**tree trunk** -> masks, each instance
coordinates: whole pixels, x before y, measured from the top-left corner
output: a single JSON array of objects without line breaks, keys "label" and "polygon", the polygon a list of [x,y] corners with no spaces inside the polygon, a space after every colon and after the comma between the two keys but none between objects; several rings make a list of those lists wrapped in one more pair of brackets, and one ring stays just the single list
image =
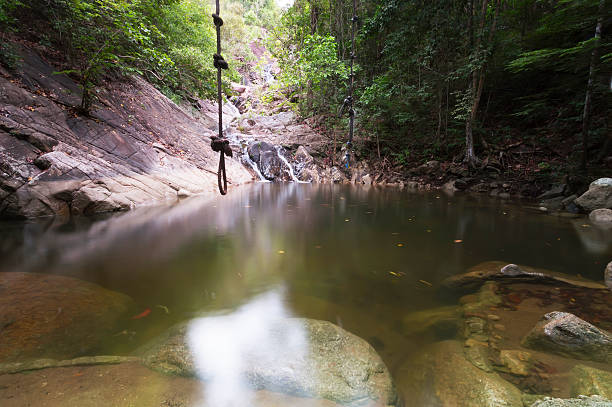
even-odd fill
[{"label": "tree trunk", "polygon": [[598,18],[594,34],[595,44],[591,56],[587,86],[584,105],[582,125],[582,144],[583,150],[581,164],[581,169],[585,171],[587,167],[588,151],[588,136],[590,124],[592,91],[596,67],[599,58],[599,48],[601,36],[601,30],[603,19],[603,15],[605,0],[600,0],[598,12]]}]

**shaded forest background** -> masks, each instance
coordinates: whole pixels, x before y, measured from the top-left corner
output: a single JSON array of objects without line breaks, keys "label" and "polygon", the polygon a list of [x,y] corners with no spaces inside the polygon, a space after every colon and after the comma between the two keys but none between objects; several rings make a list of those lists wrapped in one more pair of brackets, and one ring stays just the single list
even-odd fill
[{"label": "shaded forest background", "polygon": [[[612,44],[608,36],[612,23],[612,8],[607,0],[298,0],[287,10],[279,10],[273,0],[222,0],[223,38],[232,70],[226,77],[225,94],[231,95],[230,81],[240,82],[242,67],[256,60],[249,46],[252,41],[263,41],[282,67],[281,75],[262,97],[264,101],[280,100],[304,118],[316,117],[321,130],[337,141],[333,150],[346,140],[348,118],[337,115],[347,93],[348,67],[351,51],[351,19],[355,2],[357,21],[355,64],[356,154],[362,159],[404,169],[432,160],[462,163],[475,169],[550,178],[586,169],[604,173],[612,167],[612,134],[610,127],[612,100]],[[140,74],[178,103],[214,95],[216,74],[211,64],[215,43],[211,14],[212,3],[207,0],[0,0],[0,62],[9,69],[20,64],[12,46],[17,41],[31,43],[59,62],[63,70],[78,79],[84,91],[81,110],[87,112],[95,101],[96,88],[108,80],[131,74]]]}]

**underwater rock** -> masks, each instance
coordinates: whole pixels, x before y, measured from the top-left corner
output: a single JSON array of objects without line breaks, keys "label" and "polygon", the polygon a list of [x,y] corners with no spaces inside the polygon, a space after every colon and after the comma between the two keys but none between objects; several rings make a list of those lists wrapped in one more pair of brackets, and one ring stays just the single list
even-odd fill
[{"label": "underwater rock", "polygon": [[404,335],[411,336],[427,334],[431,334],[441,339],[447,339],[456,335],[461,325],[460,315],[462,310],[456,306],[445,306],[408,313],[402,320],[402,331]]},{"label": "underwater rock", "polygon": [[533,363],[533,359],[531,353],[523,351],[515,350],[502,350],[500,353],[500,361],[504,367],[504,371],[516,376],[529,376],[529,371]]},{"label": "underwater rock", "polygon": [[583,395],[590,396],[597,395],[612,399],[612,372],[608,372],[584,365],[576,365],[570,372],[571,376],[570,381],[570,393],[572,397]]},{"label": "underwater rock", "polygon": [[612,406],[612,401],[602,397],[598,396],[587,397],[582,395],[581,397],[571,399],[567,399],[551,398],[547,397],[542,400],[537,401],[530,406],[532,407],[608,407]]},{"label": "underwater rock", "polygon": [[500,261],[488,261],[472,267],[465,273],[448,277],[441,283],[444,289],[455,291],[466,291],[475,290],[484,284],[485,281],[497,281],[519,283],[538,283],[545,284],[549,283],[562,284],[585,288],[601,289],[606,287],[601,284],[586,279],[554,272],[548,270],[538,269],[526,266],[511,264]]},{"label": "underwater rock", "polygon": [[567,357],[585,360],[591,360],[606,363],[612,362],[612,334],[600,329],[570,313],[554,311],[545,315],[523,339],[521,344],[528,348],[545,351]]},{"label": "underwater rock", "polygon": [[589,214],[590,221],[601,227],[612,227],[612,209],[596,209]]},{"label": "underwater rock", "polygon": [[132,300],[126,295],[107,290],[97,285],[72,278],[53,275],[17,272],[0,272],[0,345],[0,362],[23,361],[42,358],[67,359],[82,355],[96,347],[116,331],[134,305]]},{"label": "underwater rock", "polygon": [[[270,330],[271,337],[279,341],[279,346],[274,346],[278,354],[262,356],[257,354],[244,355],[239,374],[252,388],[269,390],[296,396],[312,397],[326,399],[350,406],[367,406],[371,405],[398,406],[400,402],[390,374],[388,370],[374,349],[364,340],[327,321],[295,318],[279,319]],[[207,368],[198,365],[190,346],[190,325],[184,324],[173,329],[160,340],[142,351],[144,363],[155,370],[170,374],[185,376],[199,376],[206,379],[202,371]],[[302,352],[291,351],[281,344],[293,336],[295,328],[304,333],[306,342]]]},{"label": "underwater rock", "polygon": [[488,373],[476,367],[465,359],[462,344],[457,341],[444,341],[433,344],[414,360],[399,369],[398,380],[399,385],[406,390],[407,397],[405,401],[407,407],[453,407],[457,406],[468,407],[523,407],[521,392],[514,386],[495,373]]}]

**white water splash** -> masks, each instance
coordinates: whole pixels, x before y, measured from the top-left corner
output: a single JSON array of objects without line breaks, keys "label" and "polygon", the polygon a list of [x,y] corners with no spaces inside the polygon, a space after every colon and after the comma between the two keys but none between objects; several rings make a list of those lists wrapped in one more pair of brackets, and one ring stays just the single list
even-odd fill
[{"label": "white water splash", "polygon": [[251,159],[248,153],[248,151],[246,147],[243,150],[242,157],[242,161],[250,166],[258,176],[259,178],[259,182],[271,182],[271,181],[265,178],[259,169],[258,165],[254,162]]}]

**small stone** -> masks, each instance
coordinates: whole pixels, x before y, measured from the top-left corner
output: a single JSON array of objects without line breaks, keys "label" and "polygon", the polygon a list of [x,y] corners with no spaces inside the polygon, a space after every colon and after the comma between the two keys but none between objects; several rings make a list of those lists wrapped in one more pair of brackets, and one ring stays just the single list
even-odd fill
[{"label": "small stone", "polygon": [[525,274],[525,270],[524,272],[518,265],[514,264],[509,264],[505,266],[500,270],[501,274],[511,276],[515,276]]},{"label": "small stone", "polygon": [[186,198],[192,196],[192,193],[188,191],[185,189],[179,189],[177,192],[177,196],[180,198]]},{"label": "small stone", "polygon": [[505,325],[501,324],[495,324],[493,325],[494,329],[501,331],[505,331],[506,328]]},{"label": "small stone", "polygon": [[490,320],[495,321],[499,321],[500,319],[501,318],[497,315],[493,314],[489,314],[488,316],[487,314],[487,318]]}]

